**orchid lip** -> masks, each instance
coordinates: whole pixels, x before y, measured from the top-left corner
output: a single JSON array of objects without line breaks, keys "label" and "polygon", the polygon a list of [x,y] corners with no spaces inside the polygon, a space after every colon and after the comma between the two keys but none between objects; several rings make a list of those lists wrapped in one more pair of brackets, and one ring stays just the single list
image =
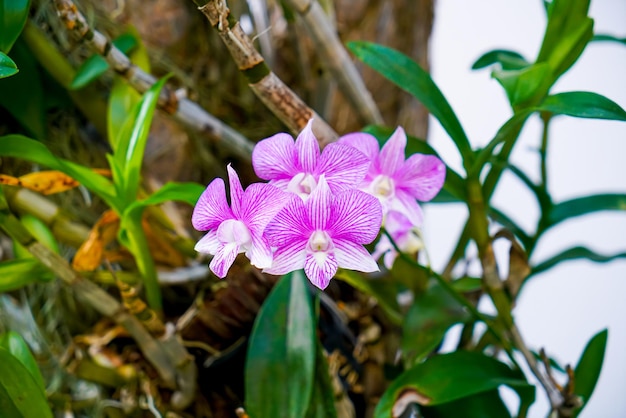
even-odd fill
[{"label": "orchid lip", "polygon": [[287,190],[298,195],[304,199],[306,199],[317,186],[317,182],[314,177],[314,176],[308,173],[300,173],[294,176],[287,186]]},{"label": "orchid lip", "polygon": [[251,246],[252,242],[251,234],[247,226],[242,221],[234,219],[230,219],[223,222],[219,227],[217,232],[219,241],[226,245],[231,244],[237,244],[242,252],[249,250]]},{"label": "orchid lip", "polygon": [[379,198],[392,198],[395,194],[395,184],[393,180],[389,177],[385,175],[379,175],[371,182],[370,189],[373,195]]},{"label": "orchid lip", "polygon": [[308,251],[313,253],[322,252],[327,252],[333,249],[332,241],[330,237],[327,232],[323,231],[317,230],[310,236],[307,247]]}]

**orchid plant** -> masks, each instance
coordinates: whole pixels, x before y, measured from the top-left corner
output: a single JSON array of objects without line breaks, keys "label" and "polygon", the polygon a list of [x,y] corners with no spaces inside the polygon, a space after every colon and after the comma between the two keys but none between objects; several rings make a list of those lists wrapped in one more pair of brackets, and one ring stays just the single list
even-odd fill
[{"label": "orchid plant", "polygon": [[207,234],[194,246],[198,252],[213,255],[209,268],[218,277],[225,278],[238,253],[245,253],[251,264],[267,273],[279,275],[302,269],[310,281],[320,289],[325,289],[339,267],[368,273],[380,270],[374,259],[384,255],[385,267],[391,268],[397,253],[386,235],[382,236],[372,256],[364,246],[374,242],[383,224],[400,249],[409,253],[416,252],[416,232],[422,224],[422,212],[417,202],[431,200],[442,188],[445,178],[445,165],[436,156],[416,154],[405,160],[406,134],[400,126],[380,150],[373,135],[361,133],[348,134],[321,151],[310,121],[295,140],[288,134],[280,133],[259,142],[253,152],[253,166],[257,175],[270,182],[252,184],[244,191],[235,170],[228,166],[231,204],[227,201],[224,182],[220,177],[211,182],[199,199],[192,216],[193,227]]}]

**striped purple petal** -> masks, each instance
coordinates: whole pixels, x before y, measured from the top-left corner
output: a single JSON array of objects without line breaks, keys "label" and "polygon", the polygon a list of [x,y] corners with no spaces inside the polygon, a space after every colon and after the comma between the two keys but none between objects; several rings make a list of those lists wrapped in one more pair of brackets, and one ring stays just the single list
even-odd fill
[{"label": "striped purple petal", "polygon": [[340,144],[335,143],[327,145],[320,158],[318,166],[316,169],[316,174],[325,176],[327,182],[331,190],[335,193],[355,188],[359,186],[365,177],[370,166],[370,160],[367,156],[357,149],[346,144]]},{"label": "striped purple petal", "polygon": [[209,265],[209,267],[211,270],[217,277],[222,278],[226,277],[229,269],[232,265],[239,251],[239,246],[235,244],[228,244],[220,247],[217,252],[214,256]]},{"label": "striped purple petal", "polygon": [[399,186],[420,201],[429,201],[437,195],[443,186],[445,180],[446,172],[445,166],[441,160],[435,156],[419,154],[414,154],[408,158],[399,170],[395,173],[394,178]]},{"label": "striped purple petal", "polygon": [[244,192],[241,183],[237,174],[230,164],[228,164],[227,169],[229,177],[230,195],[231,205],[231,209],[235,217],[239,219],[241,218],[241,212],[240,210],[242,202],[243,194]]},{"label": "striped purple petal", "polygon": [[392,175],[403,166],[401,165],[405,160],[406,135],[402,127],[398,127],[387,141],[380,151],[378,162],[378,168],[381,173]]},{"label": "striped purple petal", "polygon": [[317,187],[313,191],[305,203],[306,212],[307,212],[311,227],[314,230],[326,230],[331,213],[331,209],[334,199],[331,191],[323,174],[319,179]]},{"label": "striped purple petal", "polygon": [[320,149],[319,144],[312,130],[312,125],[313,119],[311,119],[300,133],[295,142],[300,171],[307,173],[312,173],[316,168],[320,154]]},{"label": "striped purple petal", "polygon": [[296,240],[291,242],[291,244],[279,247],[274,254],[272,264],[270,268],[265,268],[263,271],[268,274],[281,275],[297,270],[303,269],[304,267],[306,255],[306,240]]},{"label": "striped purple petal", "polygon": [[364,192],[357,190],[353,190],[336,195],[330,218],[331,220],[328,227],[328,230],[333,240],[337,238],[348,240],[360,244],[367,244],[373,241],[377,235],[380,229],[382,221],[382,210],[381,205],[378,199]]},{"label": "striped purple petal", "polygon": [[301,171],[298,162],[296,147],[293,138],[289,135],[285,133],[280,133],[261,141],[255,145],[252,155],[252,163],[254,170],[258,177],[265,180],[272,180],[289,179]]},{"label": "striped purple petal", "polygon": [[304,270],[306,275],[313,284],[322,290],[326,288],[331,280],[337,272],[338,266],[337,260],[333,253],[313,253],[315,254],[308,253],[304,263]]},{"label": "striped purple petal", "polygon": [[361,245],[345,239],[334,239],[333,242],[335,246],[334,253],[338,263],[339,267],[354,270],[365,272],[370,272],[379,271],[378,265],[370,253]]},{"label": "striped purple petal", "polygon": [[224,220],[233,218],[233,214],[226,199],[225,186],[223,179],[216,177],[207,187],[200,197],[194,208],[192,216],[192,224],[195,229],[201,231],[205,231],[216,228]]}]

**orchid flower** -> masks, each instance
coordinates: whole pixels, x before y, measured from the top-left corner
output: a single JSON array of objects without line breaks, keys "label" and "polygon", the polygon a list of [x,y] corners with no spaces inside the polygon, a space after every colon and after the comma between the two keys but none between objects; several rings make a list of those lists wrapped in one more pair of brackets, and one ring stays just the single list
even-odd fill
[{"label": "orchid flower", "polygon": [[304,269],[306,275],[313,284],[322,290],[327,286],[339,267],[366,272],[379,271],[375,261],[363,245],[372,242],[378,234],[382,219],[382,211],[380,203],[374,197],[355,189],[335,194],[331,191],[324,174],[318,178],[317,186],[306,201],[295,198],[288,203],[266,227],[266,236],[272,246],[277,248],[272,266],[263,270],[267,273],[281,275],[295,270]]},{"label": "orchid flower", "polygon": [[[389,211],[386,217],[385,224],[385,229],[389,234],[399,249],[403,252],[409,254],[415,254],[424,247],[423,241],[420,237],[418,228],[410,222],[408,218],[400,212],[394,211]],[[384,265],[387,269],[391,269],[395,260],[398,256],[398,252],[387,235],[383,234],[376,245],[372,255],[375,260],[382,256]]]},{"label": "orchid flower", "polygon": [[244,191],[237,174],[229,164],[227,168],[229,176],[231,203],[230,208],[226,197],[224,180],[220,178],[213,180],[199,198],[192,215],[192,223],[195,229],[208,232],[195,246],[195,251],[215,255],[208,266],[217,277],[224,278],[239,253],[244,253],[257,268],[269,268],[272,263],[272,251],[263,233],[268,223],[292,197],[274,186],[260,183],[252,184]]},{"label": "orchid flower", "polygon": [[255,146],[252,156],[252,163],[257,176],[284,190],[297,194],[303,199],[307,198],[318,184],[320,176],[324,174],[329,187],[335,193],[357,187],[364,178],[370,164],[370,160],[358,150],[346,145],[334,143],[327,146],[320,152],[319,144],[312,130],[312,119],[294,141],[287,133],[280,133],[261,141]]},{"label": "orchid flower", "polygon": [[363,133],[354,133],[346,135],[339,139],[339,143],[349,145],[362,151],[372,162],[368,172],[360,188],[378,198],[383,206],[383,212],[398,211],[405,215],[413,225],[420,226],[423,218],[422,210],[416,201],[428,201],[435,197],[442,187],[445,179],[445,166],[440,159],[433,155],[414,154],[405,160],[406,134],[402,128],[398,127],[379,152],[378,141],[371,135]]}]

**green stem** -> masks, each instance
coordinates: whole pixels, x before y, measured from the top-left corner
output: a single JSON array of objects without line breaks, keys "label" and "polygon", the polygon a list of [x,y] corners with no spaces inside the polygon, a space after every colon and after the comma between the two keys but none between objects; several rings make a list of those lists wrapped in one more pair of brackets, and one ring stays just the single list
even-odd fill
[{"label": "green stem", "polygon": [[131,220],[124,225],[125,232],[128,239],[129,249],[133,255],[137,264],[139,270],[143,278],[146,294],[146,299],[150,307],[159,315],[162,313],[162,299],[155,266],[149,250],[148,243],[140,221],[136,222]]}]

